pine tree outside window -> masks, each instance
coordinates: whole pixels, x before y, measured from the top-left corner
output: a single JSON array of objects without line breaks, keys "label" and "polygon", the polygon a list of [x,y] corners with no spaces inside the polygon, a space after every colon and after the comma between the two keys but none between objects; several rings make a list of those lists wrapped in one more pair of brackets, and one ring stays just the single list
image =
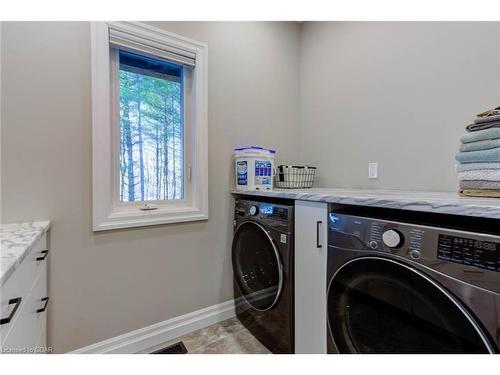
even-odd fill
[{"label": "pine tree outside window", "polygon": [[183,101],[183,66],[172,64],[119,50],[120,148],[120,177],[119,192],[120,202],[175,200],[184,198],[184,172]]}]

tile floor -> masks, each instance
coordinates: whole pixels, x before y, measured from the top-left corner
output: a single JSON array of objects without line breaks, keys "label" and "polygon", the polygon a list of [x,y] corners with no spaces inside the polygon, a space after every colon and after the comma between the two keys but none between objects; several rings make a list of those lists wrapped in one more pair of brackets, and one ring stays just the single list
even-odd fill
[{"label": "tile floor", "polygon": [[149,353],[177,342],[182,341],[188,350],[188,354],[268,354],[271,352],[259,342],[236,318],[231,318],[180,337],[173,340],[148,349],[139,353]]}]

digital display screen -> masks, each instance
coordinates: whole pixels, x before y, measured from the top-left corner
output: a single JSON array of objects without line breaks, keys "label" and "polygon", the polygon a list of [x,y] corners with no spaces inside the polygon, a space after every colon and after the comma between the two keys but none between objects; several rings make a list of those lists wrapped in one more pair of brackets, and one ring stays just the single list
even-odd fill
[{"label": "digital display screen", "polygon": [[474,244],[474,248],[477,249],[489,251],[496,251],[497,249],[497,244],[495,243],[479,241],[475,241]]},{"label": "digital display screen", "polygon": [[261,213],[264,214],[273,214],[274,208],[272,205],[261,205],[260,210]]}]

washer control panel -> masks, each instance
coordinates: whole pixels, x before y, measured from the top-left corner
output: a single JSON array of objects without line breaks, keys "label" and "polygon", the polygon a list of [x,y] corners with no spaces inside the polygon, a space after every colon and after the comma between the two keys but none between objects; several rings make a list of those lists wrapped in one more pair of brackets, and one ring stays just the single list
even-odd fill
[{"label": "washer control panel", "polygon": [[382,220],[332,213],[329,214],[329,244],[339,247],[390,253],[401,255],[413,259],[419,259],[424,245],[424,239],[425,229],[417,226],[406,225],[399,223]]},{"label": "washer control panel", "polygon": [[373,220],[368,223],[369,229],[364,235],[368,237],[367,239],[368,247],[374,250],[391,250],[391,251],[402,248],[403,246],[408,248],[408,255],[412,250],[420,251],[422,247],[424,231],[417,228],[405,228],[376,220]]},{"label": "washer control panel", "polygon": [[487,241],[483,241],[470,238],[461,237],[443,234],[439,234],[438,241],[438,258],[440,259],[490,270],[500,272],[500,243]]},{"label": "washer control panel", "polygon": [[235,221],[251,219],[265,223],[277,223],[277,225],[282,225],[291,226],[293,223],[293,207],[285,205],[279,204],[237,199],[235,203]]},{"label": "washer control panel", "polygon": [[435,271],[444,276],[444,274],[472,285],[500,293],[499,273],[500,269],[500,235],[468,231],[435,225],[415,224],[405,222],[338,213],[333,210],[328,213],[328,256],[334,258],[338,256],[339,261],[356,257],[368,256],[389,257],[398,261],[403,261],[416,267],[422,266]]}]

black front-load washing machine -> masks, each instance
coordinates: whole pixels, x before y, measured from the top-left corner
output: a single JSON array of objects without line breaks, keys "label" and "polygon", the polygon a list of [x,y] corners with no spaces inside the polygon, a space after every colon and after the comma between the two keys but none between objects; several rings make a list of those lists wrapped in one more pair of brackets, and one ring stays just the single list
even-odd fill
[{"label": "black front-load washing machine", "polygon": [[368,213],[358,212],[354,215],[333,209],[329,214],[327,283],[327,314],[328,318],[327,343],[329,353],[430,353],[498,353],[500,345],[500,239],[498,233],[498,222],[486,222],[478,229],[487,230],[487,223],[492,231],[488,233],[472,231],[473,221],[468,226],[464,218],[422,214],[379,211]]},{"label": "black front-load washing machine", "polygon": [[237,199],[235,205],[234,228],[234,234],[232,246],[232,260],[234,280],[234,289],[237,318],[257,339],[273,353],[294,353],[293,278],[293,241],[294,209],[292,205]]}]

